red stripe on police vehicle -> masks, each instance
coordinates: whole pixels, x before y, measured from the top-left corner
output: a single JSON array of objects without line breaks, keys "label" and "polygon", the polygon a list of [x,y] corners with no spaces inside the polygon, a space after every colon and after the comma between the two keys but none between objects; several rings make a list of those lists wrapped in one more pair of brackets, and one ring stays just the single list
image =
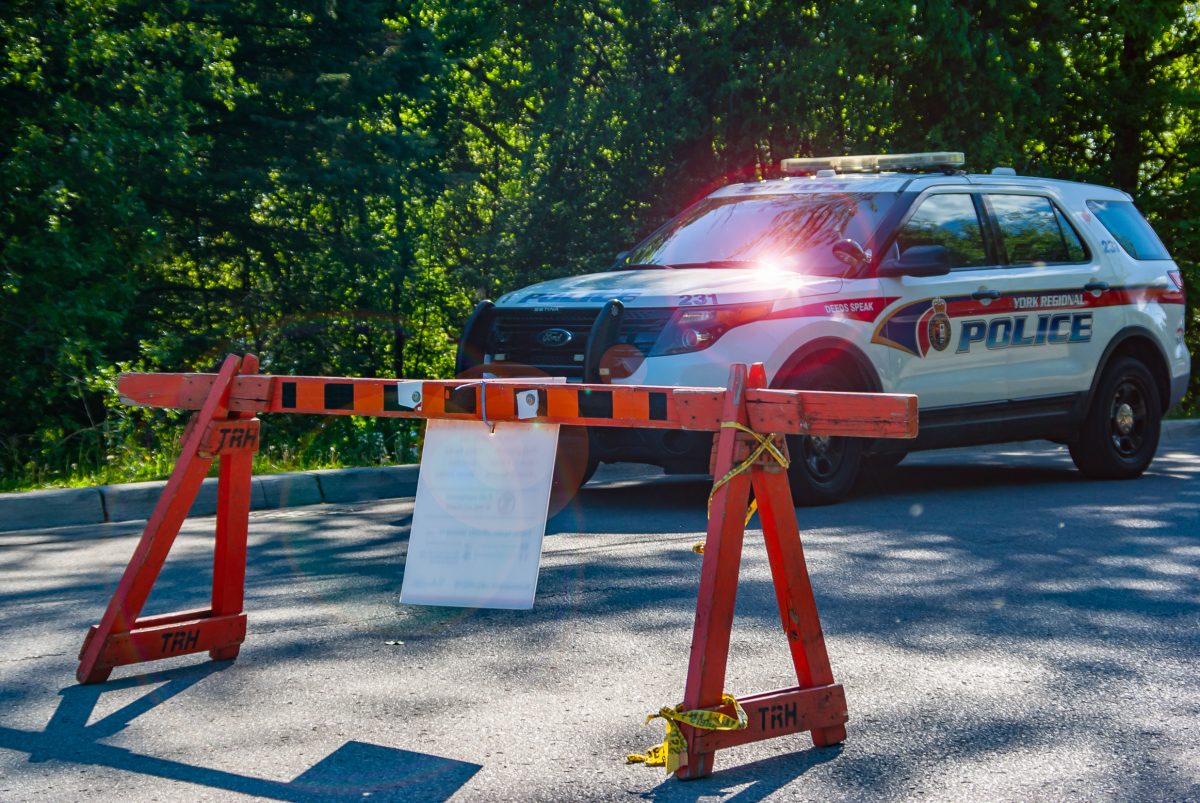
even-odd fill
[{"label": "red stripe on police vehicle", "polygon": [[990,349],[1084,342],[1091,340],[1092,314],[1088,310],[1106,307],[1152,303],[1183,304],[1183,293],[1177,289],[1145,285],[1090,291],[1071,290],[1019,291],[991,300],[978,300],[968,296],[923,299],[894,309],[877,325],[872,341],[924,358],[931,350],[943,351],[950,347],[954,334],[952,321],[959,320],[955,353],[967,353],[977,344]]}]

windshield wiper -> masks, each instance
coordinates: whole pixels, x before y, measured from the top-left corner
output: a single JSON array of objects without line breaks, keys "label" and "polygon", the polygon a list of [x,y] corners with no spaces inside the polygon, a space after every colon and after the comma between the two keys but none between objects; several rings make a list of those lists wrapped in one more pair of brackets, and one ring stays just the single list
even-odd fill
[{"label": "windshield wiper", "polygon": [[738,268],[757,267],[760,263],[750,260],[734,260],[726,259],[724,260],[714,260],[699,262],[678,263],[673,266],[678,269],[699,269],[722,268]]},{"label": "windshield wiper", "polygon": [[630,270],[653,269],[673,269],[678,266],[668,264],[654,263],[631,263],[616,266],[612,269],[618,271]]}]

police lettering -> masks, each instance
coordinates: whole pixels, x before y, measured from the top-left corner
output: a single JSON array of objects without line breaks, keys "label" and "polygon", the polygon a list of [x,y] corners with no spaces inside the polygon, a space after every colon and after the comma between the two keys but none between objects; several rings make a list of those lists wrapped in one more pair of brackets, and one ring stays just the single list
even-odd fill
[{"label": "police lettering", "polygon": [[973,344],[982,344],[988,349],[996,350],[1016,347],[1089,342],[1092,336],[1092,313],[1061,313],[1032,316],[997,317],[990,321],[975,319],[963,321],[956,353],[967,353]]},{"label": "police lettering", "polygon": [[628,303],[638,298],[637,294],[627,294],[615,295],[607,293],[567,292],[565,293],[532,293],[516,299],[516,303],[524,304],[535,303],[544,305],[548,304],[569,303],[605,303],[614,298],[626,303]]}]

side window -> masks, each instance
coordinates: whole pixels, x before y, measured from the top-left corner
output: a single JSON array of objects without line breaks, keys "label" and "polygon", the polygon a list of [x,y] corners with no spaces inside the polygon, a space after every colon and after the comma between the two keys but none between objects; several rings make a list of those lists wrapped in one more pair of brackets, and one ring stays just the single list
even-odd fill
[{"label": "side window", "polygon": [[1096,216],[1113,237],[1130,256],[1139,260],[1170,260],[1170,255],[1149,224],[1132,203],[1116,201],[1087,201],[1087,206]]},{"label": "side window", "polygon": [[988,198],[998,225],[1009,264],[1018,266],[1052,263],[1086,262],[1087,253],[1075,231],[1048,198],[1027,195],[990,194]]},{"label": "side window", "polygon": [[943,245],[950,253],[951,268],[979,267],[988,264],[981,228],[972,197],[968,194],[938,194],[927,197],[897,235],[896,244],[900,255],[912,246],[933,245]]}]

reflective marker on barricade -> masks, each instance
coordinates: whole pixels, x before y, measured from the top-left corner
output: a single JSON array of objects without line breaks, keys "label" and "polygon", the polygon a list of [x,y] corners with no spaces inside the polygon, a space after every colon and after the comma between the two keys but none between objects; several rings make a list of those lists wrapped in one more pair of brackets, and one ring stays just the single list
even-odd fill
[{"label": "reflective marker on barricade", "polygon": [[[690,388],[625,385],[576,385],[521,378],[430,381],[258,375],[258,358],[230,356],[217,374],[125,374],[118,381],[121,398],[126,404],[197,410],[185,434],[181,455],[99,625],[91,628],[81,649],[77,677],[81,683],[104,682],[114,667],[205,651],[217,660],[235,658],[247,633],[243,601],[252,458],[259,447],[258,413],[290,413],[557,424],[587,427],[630,427],[716,432],[712,469],[714,477],[687,678],[681,705],[658,713],[671,722],[668,741],[639,759],[664,764],[683,780],[711,774],[715,750],[808,730],[817,746],[844,741],[847,706],[841,685],[834,683],[807,570],[785,468],[787,434],[911,438],[917,434],[916,396],[768,389],[762,364],[732,366],[728,388]],[[752,488],[760,517],[779,610],[798,681],[794,687],[735,698],[726,695],[725,677],[744,533]],[[212,607],[143,618],[140,613],[212,460],[220,459]],[[721,712],[738,723],[734,728],[705,729],[704,722],[730,720],[703,716],[702,711]]]}]

